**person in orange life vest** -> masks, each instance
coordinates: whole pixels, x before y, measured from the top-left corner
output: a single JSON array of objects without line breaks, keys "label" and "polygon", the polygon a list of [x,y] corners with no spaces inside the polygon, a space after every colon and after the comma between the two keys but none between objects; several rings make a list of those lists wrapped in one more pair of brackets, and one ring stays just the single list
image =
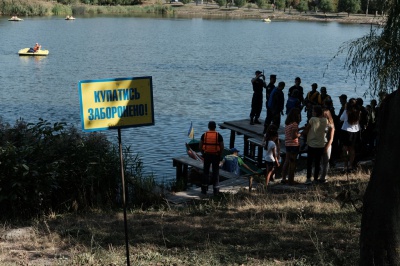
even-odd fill
[{"label": "person in orange life vest", "polygon": [[203,174],[202,184],[201,191],[202,194],[207,194],[209,183],[209,178],[210,166],[212,166],[212,177],[213,191],[214,195],[219,194],[219,166],[221,154],[224,149],[223,137],[216,131],[216,124],[213,120],[208,123],[208,128],[209,130],[202,135],[199,143],[199,147],[203,154],[204,161]]},{"label": "person in orange life vest", "polygon": [[307,122],[308,124],[308,120],[312,117],[313,106],[318,105],[318,101],[319,95],[320,94],[317,90],[318,86],[316,83],[314,83],[311,85],[312,89],[307,95],[305,99],[305,110],[307,113]]}]

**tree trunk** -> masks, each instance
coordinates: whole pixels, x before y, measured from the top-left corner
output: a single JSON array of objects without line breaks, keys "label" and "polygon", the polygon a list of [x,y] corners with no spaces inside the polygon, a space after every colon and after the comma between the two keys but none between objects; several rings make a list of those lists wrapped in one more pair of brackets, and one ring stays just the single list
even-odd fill
[{"label": "tree trunk", "polygon": [[378,145],[375,165],[364,197],[363,212],[361,224],[360,247],[360,265],[400,265],[400,157],[400,93],[395,91],[385,99],[379,112],[379,141]]}]

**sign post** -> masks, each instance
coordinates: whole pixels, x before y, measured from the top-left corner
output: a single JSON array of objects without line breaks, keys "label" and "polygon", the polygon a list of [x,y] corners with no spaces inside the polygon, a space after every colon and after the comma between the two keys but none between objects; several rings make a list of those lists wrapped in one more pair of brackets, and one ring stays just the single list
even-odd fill
[{"label": "sign post", "polygon": [[122,199],[124,215],[125,243],[126,247],[127,266],[130,266],[128,233],[126,207],[126,196],[122,146],[121,133],[121,128],[145,126],[149,126],[154,125],[153,93],[152,88],[152,77],[123,78],[94,80],[88,80],[80,81],[78,85],[80,98],[82,130],[87,132],[111,129],[118,129],[118,140],[121,172],[122,192]]}]

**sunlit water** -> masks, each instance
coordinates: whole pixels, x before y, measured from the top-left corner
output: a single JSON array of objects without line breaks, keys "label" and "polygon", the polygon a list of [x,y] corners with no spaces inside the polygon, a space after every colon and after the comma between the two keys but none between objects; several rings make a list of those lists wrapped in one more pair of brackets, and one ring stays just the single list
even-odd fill
[{"label": "sunlit water", "polygon": [[[0,21],[0,82],[1,108],[3,120],[12,124],[20,117],[29,122],[35,122],[42,118],[52,122],[63,121],[80,127],[78,84],[79,80],[148,76],[153,76],[155,126],[122,129],[122,143],[141,155],[144,162],[146,173],[155,172],[158,181],[167,181],[175,179],[175,170],[172,165],[172,158],[185,153],[184,143],[188,141],[187,132],[192,121],[195,129],[195,137],[199,138],[206,129],[209,119],[218,122],[248,118],[252,93],[250,80],[257,69],[265,72],[266,76],[272,73],[278,76],[277,80],[286,82],[285,96],[289,86],[293,85],[295,76],[300,76],[306,93],[315,81],[319,86],[326,86],[337,108],[339,104],[338,95],[345,93],[352,97],[361,97],[366,89],[360,85],[355,92],[353,77],[347,78],[347,71],[343,69],[344,55],[328,64],[343,42],[359,37],[368,32],[369,26],[332,23],[300,22],[280,22],[264,23],[257,20],[224,20],[111,17],[78,18],[74,21],[66,21],[62,18],[26,18],[23,22],[11,23],[4,16]],[[42,44],[42,48],[50,51],[49,57],[19,57],[17,53],[19,49],[33,46],[36,41]],[[117,143],[117,131],[105,131],[113,142]],[[229,143],[229,131],[221,130],[225,140]],[[242,145],[240,139],[236,141],[240,149]],[[369,98],[364,100],[369,103]]]}]

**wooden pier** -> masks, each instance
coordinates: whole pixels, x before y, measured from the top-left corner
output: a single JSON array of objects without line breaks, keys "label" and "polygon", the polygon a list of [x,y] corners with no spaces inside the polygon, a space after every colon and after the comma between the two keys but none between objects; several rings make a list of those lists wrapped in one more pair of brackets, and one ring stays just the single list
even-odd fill
[{"label": "wooden pier", "polygon": [[[231,130],[229,144],[229,148],[235,147],[236,135],[243,136],[244,145],[243,158],[247,164],[252,164],[259,169],[259,173],[252,175],[248,174],[238,177],[231,173],[220,169],[219,173],[220,177],[220,192],[230,192],[234,193],[241,189],[252,189],[253,176],[263,175],[263,170],[265,167],[265,163],[263,160],[263,135],[264,125],[260,124],[250,125],[250,119],[242,119],[244,120],[229,121],[219,124],[219,128]],[[174,158],[173,159],[173,165],[176,169],[176,178],[177,182],[184,185],[187,190],[169,195],[169,201],[176,203],[182,201],[193,199],[201,199],[200,187],[195,187],[188,183],[189,168],[193,168],[202,173],[203,167],[203,163],[193,159],[186,155]],[[278,132],[280,135],[284,132],[282,127]]]}]

